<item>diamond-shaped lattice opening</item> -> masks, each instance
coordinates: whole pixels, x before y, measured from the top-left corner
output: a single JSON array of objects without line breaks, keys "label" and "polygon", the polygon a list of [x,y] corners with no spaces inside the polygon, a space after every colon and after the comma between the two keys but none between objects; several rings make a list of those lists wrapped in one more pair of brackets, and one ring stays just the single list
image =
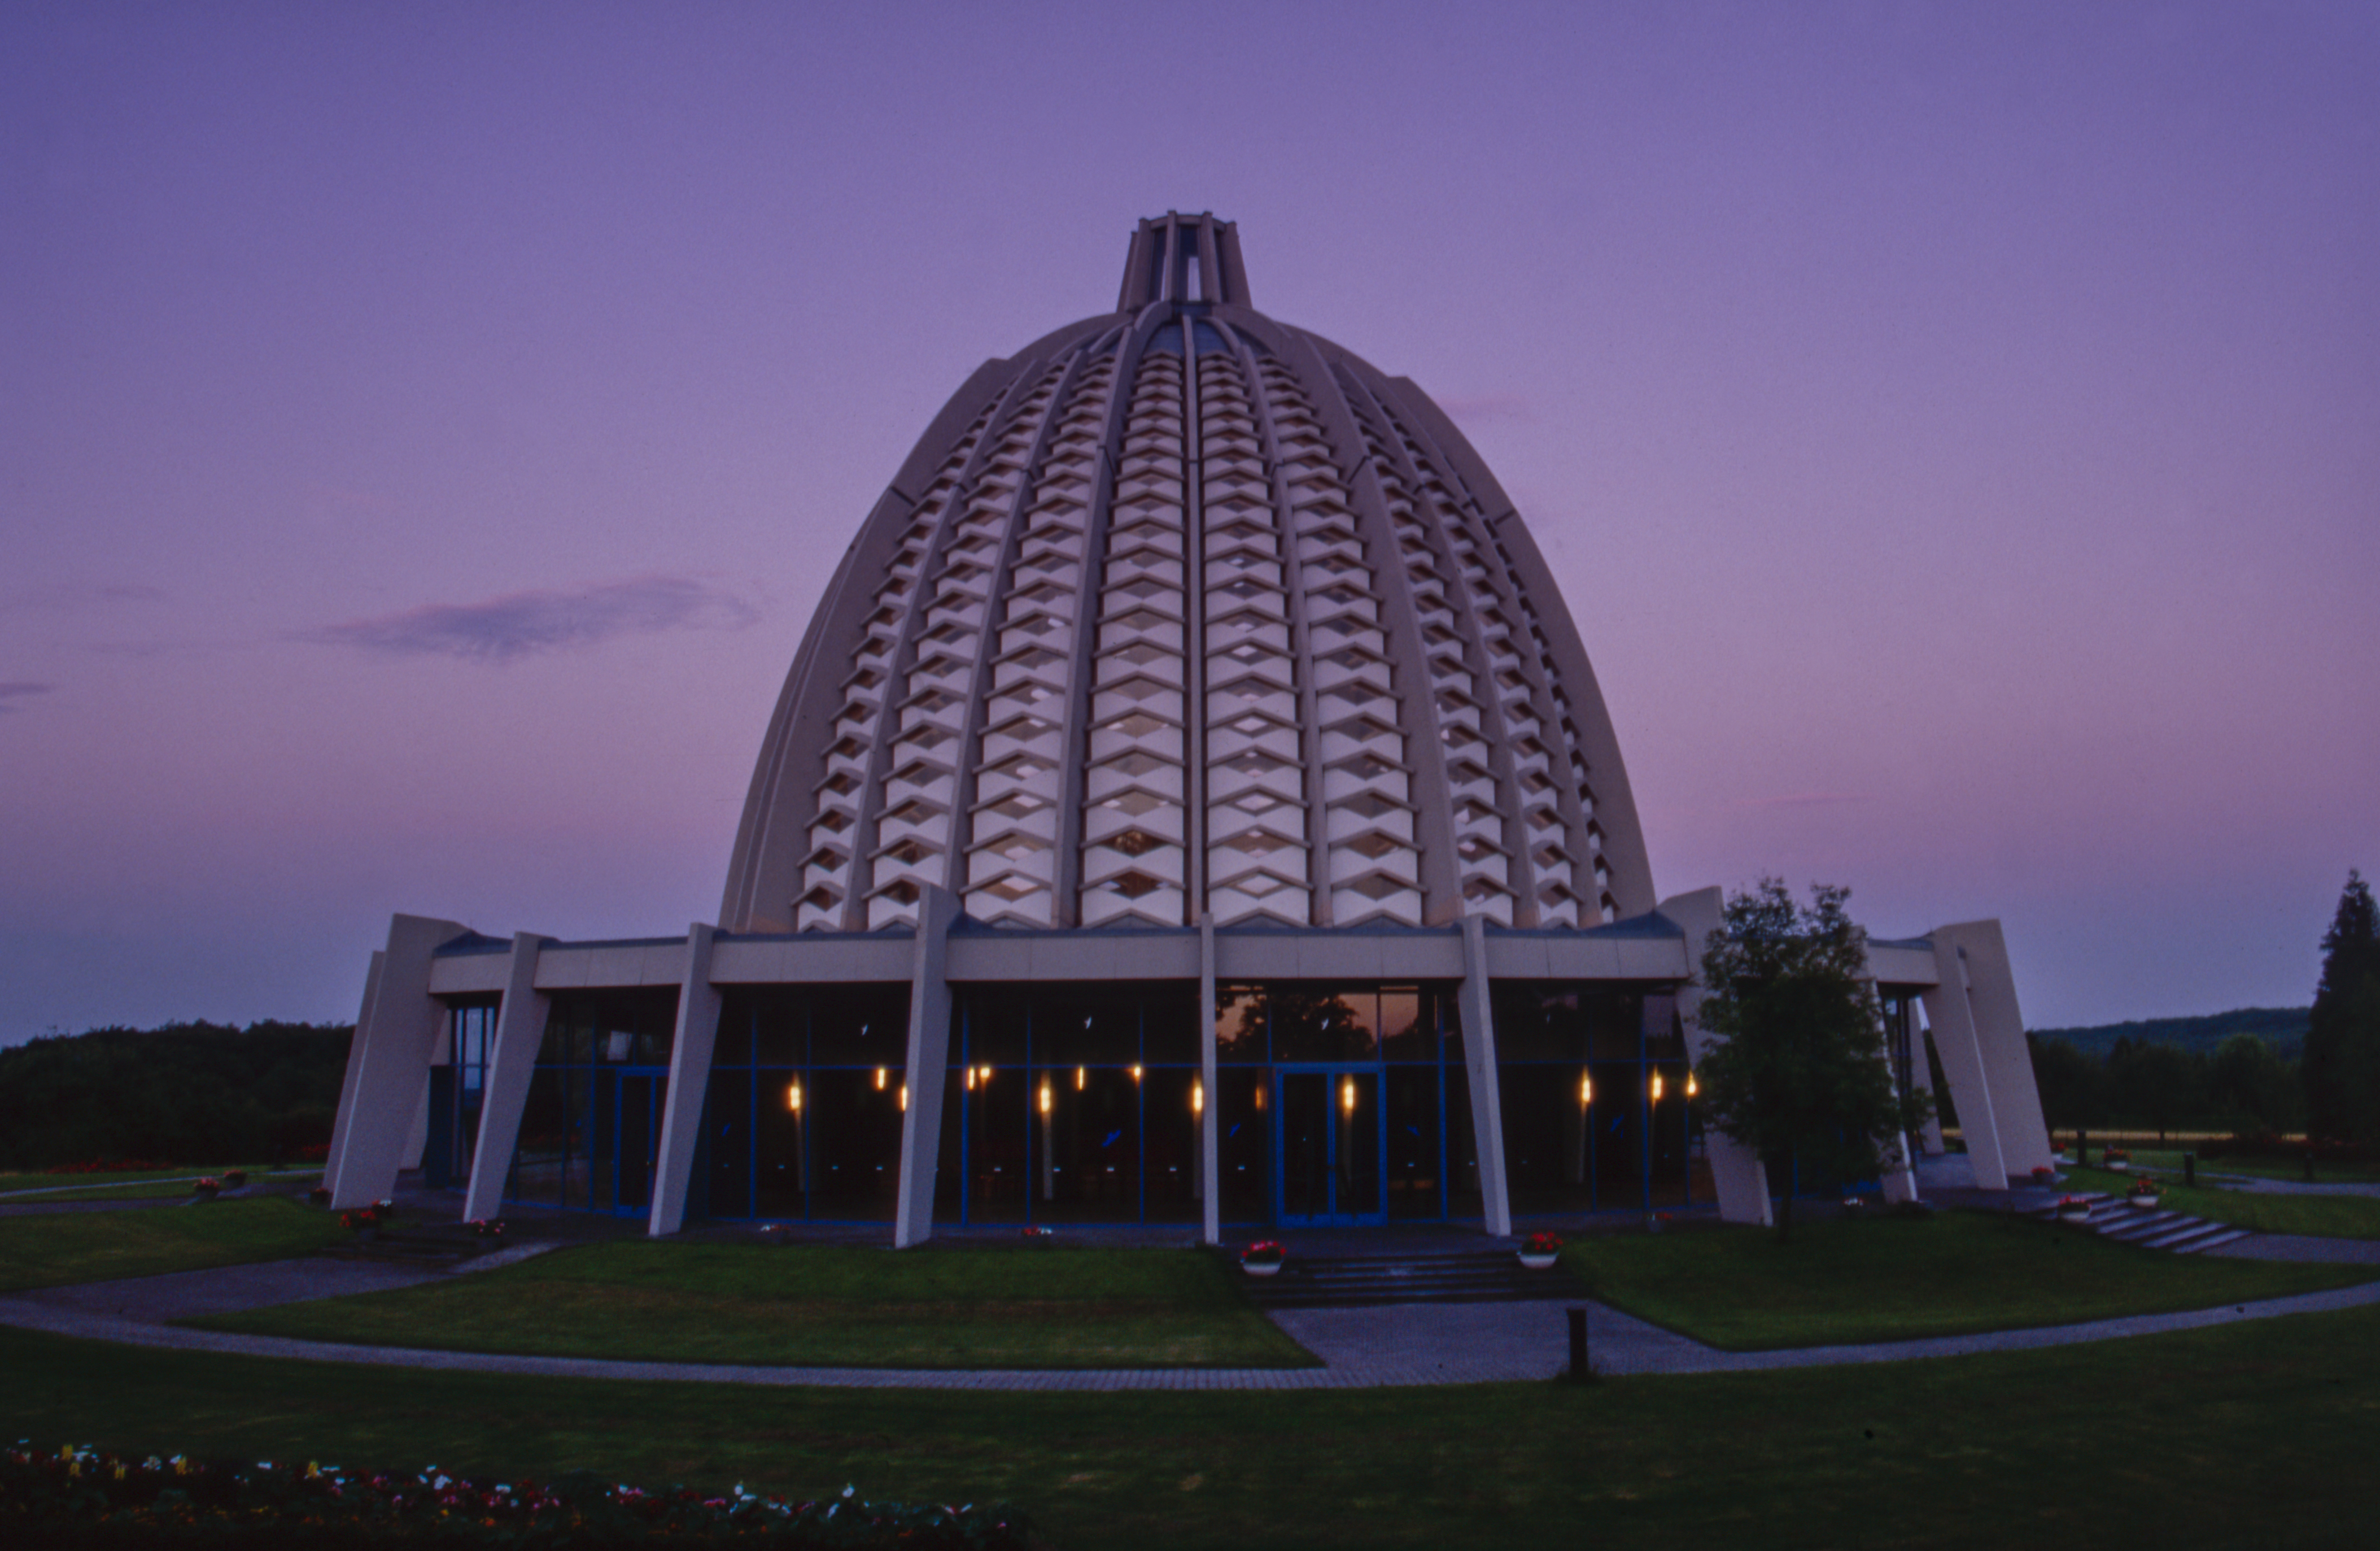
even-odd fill
[{"label": "diamond-shaped lattice opening", "polygon": [[952,739],[955,735],[941,727],[931,724],[920,724],[904,727],[898,740],[901,744],[925,750],[931,750]]},{"label": "diamond-shaped lattice opening", "polygon": [[1281,890],[1288,885],[1268,874],[1258,873],[1243,880],[1233,882],[1230,886],[1252,898],[1263,898]]},{"label": "diamond-shaped lattice opening", "polygon": [[1101,692],[1120,694],[1135,702],[1141,702],[1159,695],[1180,693],[1177,687],[1163,684],[1144,677],[1137,677],[1125,682],[1101,686]]},{"label": "diamond-shaped lattice opening", "polygon": [[847,796],[861,784],[859,776],[846,771],[837,771],[821,783],[822,789],[839,796]]},{"label": "diamond-shaped lattice opening", "polygon": [[839,834],[856,821],[848,812],[838,809],[829,809],[819,817],[814,827],[823,829],[832,834]]},{"label": "diamond-shaped lattice opening", "polygon": [[1172,806],[1169,800],[1135,788],[1103,800],[1099,804],[1101,808],[1123,812],[1136,818],[1161,808]]},{"label": "diamond-shaped lattice opening", "polygon": [[1466,881],[1463,889],[1463,896],[1466,899],[1476,902],[1506,897],[1511,892],[1488,879],[1475,877]]},{"label": "diamond-shaped lattice opening", "polygon": [[923,887],[913,880],[905,878],[897,881],[879,892],[881,896],[903,905],[914,904],[922,895]]},{"label": "diamond-shaped lattice opening", "polygon": [[1145,602],[1160,595],[1171,593],[1175,589],[1166,582],[1153,578],[1142,578],[1111,588],[1111,592],[1136,602]]},{"label": "diamond-shaped lattice opening", "polygon": [[995,853],[1014,861],[1019,861],[1049,849],[1049,842],[1029,835],[1012,835],[990,849]]},{"label": "diamond-shaped lattice opening", "polygon": [[1108,725],[1108,728],[1135,739],[1145,738],[1165,727],[1168,724],[1146,713],[1137,712]]},{"label": "diamond-shaped lattice opening", "polygon": [[1285,800],[1269,792],[1258,790],[1245,793],[1231,800],[1230,805],[1251,814],[1261,814],[1283,804]]},{"label": "diamond-shaped lattice opening", "polygon": [[991,805],[989,811],[1012,819],[1020,819],[1038,812],[1047,805],[1045,801],[1021,792],[1013,794]]},{"label": "diamond-shaped lattice opening", "polygon": [[1041,892],[1043,885],[1034,881],[1012,874],[985,886],[982,891],[1014,903],[1032,894]]},{"label": "diamond-shaped lattice opening", "polygon": [[1105,763],[1101,768],[1119,772],[1129,776],[1138,777],[1160,769],[1171,768],[1172,763],[1145,751],[1134,750]]},{"label": "diamond-shaped lattice opening", "polygon": [[1252,714],[1241,716],[1230,724],[1232,729],[1250,737],[1255,737],[1272,727],[1275,724],[1266,717]]},{"label": "diamond-shaped lattice opening", "polygon": [[1393,852],[1405,849],[1405,843],[1378,831],[1366,833],[1346,843],[1348,849],[1375,861]]},{"label": "diamond-shaped lattice opening", "polygon": [[905,865],[913,866],[939,853],[940,847],[928,845],[913,837],[897,844],[883,854]]},{"label": "diamond-shaped lattice opening", "polygon": [[1485,856],[1501,854],[1501,849],[1475,835],[1466,835],[1457,844],[1456,849],[1459,855],[1465,861],[1476,861]]},{"label": "diamond-shaped lattice opening", "polygon": [[1124,897],[1129,899],[1137,899],[1166,886],[1162,881],[1133,869],[1107,881],[1102,886]]},{"label": "diamond-shaped lattice opening", "polygon": [[1110,658],[1124,661],[1139,667],[1161,660],[1173,660],[1177,654],[1154,642],[1139,641],[1107,654]]},{"label": "diamond-shaped lattice opening", "polygon": [[1244,776],[1257,776],[1282,767],[1285,762],[1260,751],[1251,749],[1222,763],[1220,767]]},{"label": "diamond-shaped lattice opening", "polygon": [[1358,779],[1368,780],[1401,768],[1373,754],[1366,752],[1340,767]]},{"label": "diamond-shaped lattice opening", "polygon": [[1267,649],[1252,641],[1245,641],[1223,654],[1245,665],[1250,665],[1271,654]]},{"label": "diamond-shaped lattice opening", "polygon": [[1137,828],[1133,828],[1111,838],[1106,843],[1127,856],[1137,857],[1166,843],[1160,838]]},{"label": "diamond-shaped lattice opening", "polygon": [[1414,886],[1411,883],[1387,874],[1374,873],[1342,885],[1377,902],[1401,892],[1410,891]]},{"label": "diamond-shaped lattice opening", "polygon": [[1249,855],[1268,854],[1275,851],[1294,849],[1294,844],[1258,831],[1251,830],[1242,832],[1220,843],[1220,847],[1237,850]]},{"label": "diamond-shaped lattice opening", "polygon": [[1400,805],[1385,797],[1372,792],[1362,792],[1337,806],[1367,819],[1376,819],[1388,812],[1400,811]]},{"label": "diamond-shaped lattice opening", "polygon": [[1175,623],[1170,617],[1146,607],[1135,609],[1116,618],[1113,623],[1122,628],[1137,631],[1146,631]]},{"label": "diamond-shaped lattice opening", "polygon": [[842,898],[841,892],[830,886],[821,885],[801,897],[798,904],[810,909],[823,910],[832,910]]}]

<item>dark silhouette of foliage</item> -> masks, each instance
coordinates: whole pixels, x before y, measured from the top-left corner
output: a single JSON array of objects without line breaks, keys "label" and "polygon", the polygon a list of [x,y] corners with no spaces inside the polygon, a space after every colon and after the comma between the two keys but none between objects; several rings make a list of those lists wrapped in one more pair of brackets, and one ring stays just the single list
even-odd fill
[{"label": "dark silhouette of foliage", "polygon": [[200,1023],[174,1023],[153,1031],[110,1028],[39,1039],[0,1052],[0,1166],[26,1170],[96,1161],[134,1159],[200,1166],[289,1159],[329,1140],[352,1030],[347,1026],[261,1022],[240,1028]]},{"label": "dark silhouette of foliage", "polygon": [[[1702,1104],[1712,1126],[1759,1154],[1772,1169],[1772,1189],[1795,1176],[1856,1179],[1897,1156],[1905,1132],[1924,1120],[1923,1094],[1903,1101],[1890,1072],[1875,987],[1865,977],[1865,934],[1843,910],[1849,889],[1815,885],[1810,906],[1799,906],[1781,880],[1768,878],[1726,903],[1723,930],[1711,934],[1701,959],[1699,1025],[1722,1042],[1698,1064]],[[1781,1190],[1777,1224],[1779,1239],[1790,1236],[1792,1191]]]},{"label": "dark silhouette of foliage", "polygon": [[2366,1144],[2380,1141],[2380,915],[2370,888],[2357,871],[2351,871],[2322,944],[2324,960],[2305,1041],[2302,1073],[2311,1134],[2324,1139]]}]

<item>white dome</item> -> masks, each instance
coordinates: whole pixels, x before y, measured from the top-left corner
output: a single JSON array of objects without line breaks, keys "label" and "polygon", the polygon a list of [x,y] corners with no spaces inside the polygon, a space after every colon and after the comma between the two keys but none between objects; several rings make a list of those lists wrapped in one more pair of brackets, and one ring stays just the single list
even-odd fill
[{"label": "white dome", "polygon": [[731,866],[721,925],[732,932],[865,931],[913,922],[927,885],[949,888],[981,922],[1047,929],[1270,922],[1292,927],[1440,923],[1472,912],[1513,927],[1588,926],[1653,908],[1652,881],[1621,754],[1574,625],[1524,525],[1475,449],[1417,386],[1250,308],[1233,226],[1171,214],[1135,233],[1119,307],[978,369],[931,423],[842,561],[797,655],[763,744]]}]

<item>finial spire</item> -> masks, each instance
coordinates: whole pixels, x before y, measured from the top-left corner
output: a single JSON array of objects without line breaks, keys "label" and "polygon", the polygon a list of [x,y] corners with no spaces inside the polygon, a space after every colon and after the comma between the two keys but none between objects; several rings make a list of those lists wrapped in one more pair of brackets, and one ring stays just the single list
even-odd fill
[{"label": "finial spire", "polygon": [[1130,242],[1118,310],[1134,312],[1154,301],[1250,304],[1235,225],[1216,219],[1209,212],[1189,216],[1170,211],[1164,217],[1142,219]]}]

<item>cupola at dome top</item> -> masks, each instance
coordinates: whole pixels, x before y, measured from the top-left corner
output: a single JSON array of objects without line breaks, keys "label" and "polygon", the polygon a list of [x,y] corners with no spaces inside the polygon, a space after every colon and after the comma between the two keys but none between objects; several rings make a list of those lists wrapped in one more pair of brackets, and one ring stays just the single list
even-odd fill
[{"label": "cupola at dome top", "polygon": [[1043,930],[1269,922],[1284,928],[1442,923],[1471,913],[1514,927],[1583,928],[1651,910],[1654,891],[1621,756],[1576,628],[1527,529],[1478,454],[1429,397],[1332,343],[1253,310],[1236,227],[1210,216],[1167,214],[1133,232],[1116,311],[1075,323],[976,372],[935,418],[864,523],[820,603],[764,739],[731,864],[721,924],[730,931],[868,931],[913,922],[927,887],[948,888],[980,922]]}]

